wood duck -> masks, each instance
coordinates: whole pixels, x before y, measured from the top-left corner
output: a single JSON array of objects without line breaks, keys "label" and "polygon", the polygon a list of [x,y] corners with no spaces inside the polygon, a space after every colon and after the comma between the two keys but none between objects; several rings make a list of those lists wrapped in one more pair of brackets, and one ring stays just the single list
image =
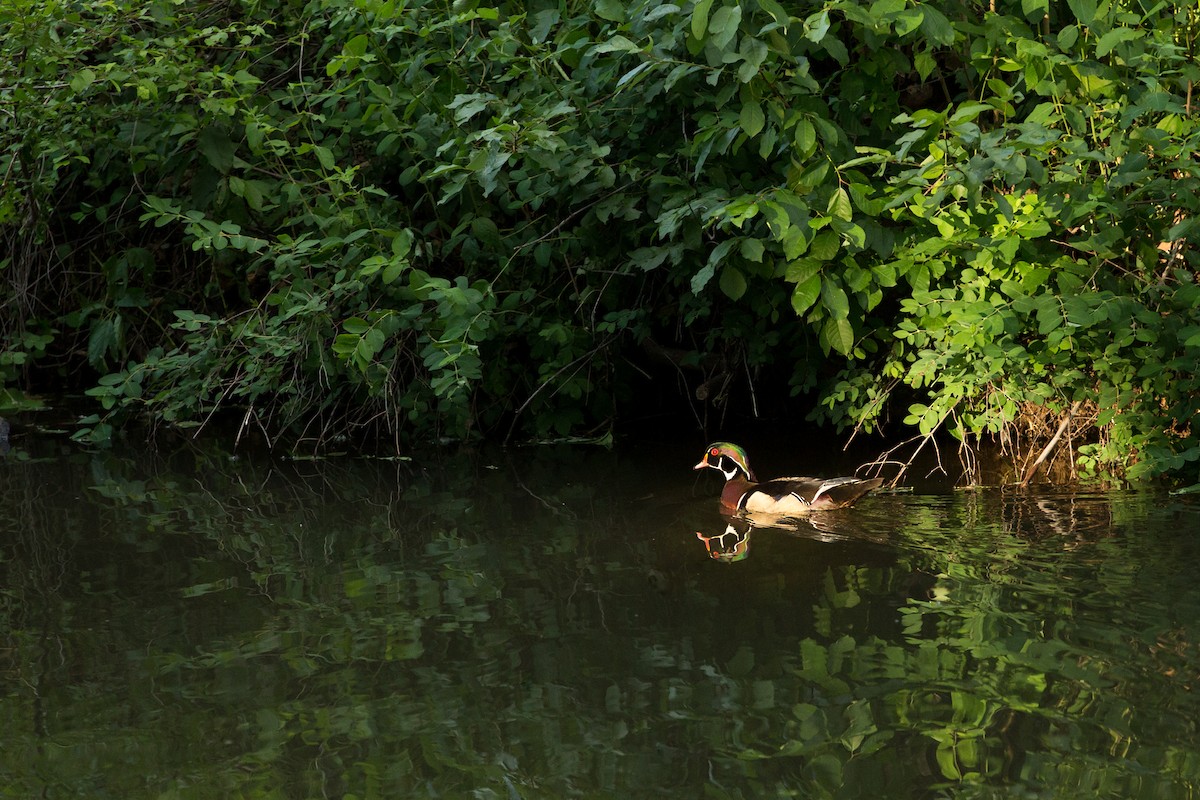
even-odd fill
[{"label": "wood duck", "polygon": [[882,477],[865,480],[852,477],[842,477],[825,479],[808,477],[783,477],[763,482],[757,482],[744,450],[739,446],[726,442],[717,442],[708,446],[703,458],[693,469],[711,468],[721,472],[727,480],[719,500],[723,511],[776,516],[800,516],[813,512],[848,507],[864,495],[883,484]]}]

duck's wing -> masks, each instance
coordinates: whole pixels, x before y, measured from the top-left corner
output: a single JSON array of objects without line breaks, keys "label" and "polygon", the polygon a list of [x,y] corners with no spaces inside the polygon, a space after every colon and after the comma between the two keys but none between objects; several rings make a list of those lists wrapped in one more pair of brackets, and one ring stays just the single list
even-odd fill
[{"label": "duck's wing", "polygon": [[759,484],[756,488],[760,491],[766,491],[776,498],[791,494],[814,510],[845,507],[852,504],[865,494],[882,485],[883,481],[880,477],[866,480],[853,477],[840,477],[825,479],[806,477],[785,477]]}]

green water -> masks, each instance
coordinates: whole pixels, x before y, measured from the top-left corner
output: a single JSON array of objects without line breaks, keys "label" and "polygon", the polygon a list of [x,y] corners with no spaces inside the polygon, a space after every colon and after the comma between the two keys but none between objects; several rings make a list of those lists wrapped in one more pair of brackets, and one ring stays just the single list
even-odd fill
[{"label": "green water", "polygon": [[797,531],[752,530],[747,548],[725,529],[711,476],[692,474],[693,449],[539,450],[428,456],[421,463],[351,460],[300,462],[239,457],[185,447],[138,456],[81,454],[58,443],[25,443],[0,464],[0,798],[620,798],[1197,797],[1200,788],[1200,505],[1161,494],[980,492],[881,495]]}]

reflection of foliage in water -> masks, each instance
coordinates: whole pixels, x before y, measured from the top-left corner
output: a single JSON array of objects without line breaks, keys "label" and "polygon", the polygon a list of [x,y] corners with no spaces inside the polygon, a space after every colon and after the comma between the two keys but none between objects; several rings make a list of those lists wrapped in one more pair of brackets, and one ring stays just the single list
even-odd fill
[{"label": "reflection of foliage in water", "polygon": [[[854,515],[868,535],[892,534],[888,553],[761,532],[753,558],[737,564],[713,564],[672,512],[634,516],[617,480],[634,468],[611,456],[570,453],[493,462],[467,458],[426,465],[267,465],[199,454],[142,465],[107,454],[91,460],[89,478],[71,464],[31,464],[2,490],[4,629],[13,643],[1,662],[13,688],[0,701],[4,751],[26,755],[12,767],[11,791],[34,795],[50,782],[69,792],[128,796],[591,797],[927,796],[943,785],[962,795],[996,796],[1019,784],[1043,796],[1122,795],[1184,796],[1200,784],[1194,699],[1183,689],[1197,674],[1195,594],[1167,598],[1191,545],[1171,538],[1178,525],[1149,499],[1113,505],[1107,498],[881,498]],[[44,484],[89,502],[51,511]]]},{"label": "reflection of foliage in water", "polygon": [[[1192,796],[1200,776],[1194,703],[1179,673],[1153,654],[1164,637],[1197,640],[1199,600],[1179,568],[1180,546],[1194,554],[1197,543],[1173,538],[1180,522],[1194,530],[1195,513],[1185,508],[1160,508],[1153,497],[1125,496],[1116,504],[1108,497],[1065,496],[1059,497],[967,498],[935,525],[929,519],[906,530],[906,540],[936,554],[937,579],[927,599],[901,608],[907,650],[902,679],[916,687],[887,695],[887,708],[935,741],[938,772],[947,779],[981,786],[998,782],[1061,788],[1061,796]],[[1200,669],[1200,653],[1194,650],[1183,659],[1193,680]],[[870,647],[855,650],[856,659],[870,658]],[[1163,595],[1172,584],[1182,595]]]}]

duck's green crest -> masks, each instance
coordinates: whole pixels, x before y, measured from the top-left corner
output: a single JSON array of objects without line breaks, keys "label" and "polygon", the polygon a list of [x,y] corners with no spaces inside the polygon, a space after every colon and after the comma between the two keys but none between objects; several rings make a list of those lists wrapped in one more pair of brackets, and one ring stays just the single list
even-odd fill
[{"label": "duck's green crest", "polygon": [[718,468],[719,460],[723,456],[731,459],[746,475],[749,480],[755,480],[753,472],[749,466],[748,457],[744,449],[737,445],[729,442],[715,442],[707,446],[703,462],[696,467],[705,466],[712,466]]}]

